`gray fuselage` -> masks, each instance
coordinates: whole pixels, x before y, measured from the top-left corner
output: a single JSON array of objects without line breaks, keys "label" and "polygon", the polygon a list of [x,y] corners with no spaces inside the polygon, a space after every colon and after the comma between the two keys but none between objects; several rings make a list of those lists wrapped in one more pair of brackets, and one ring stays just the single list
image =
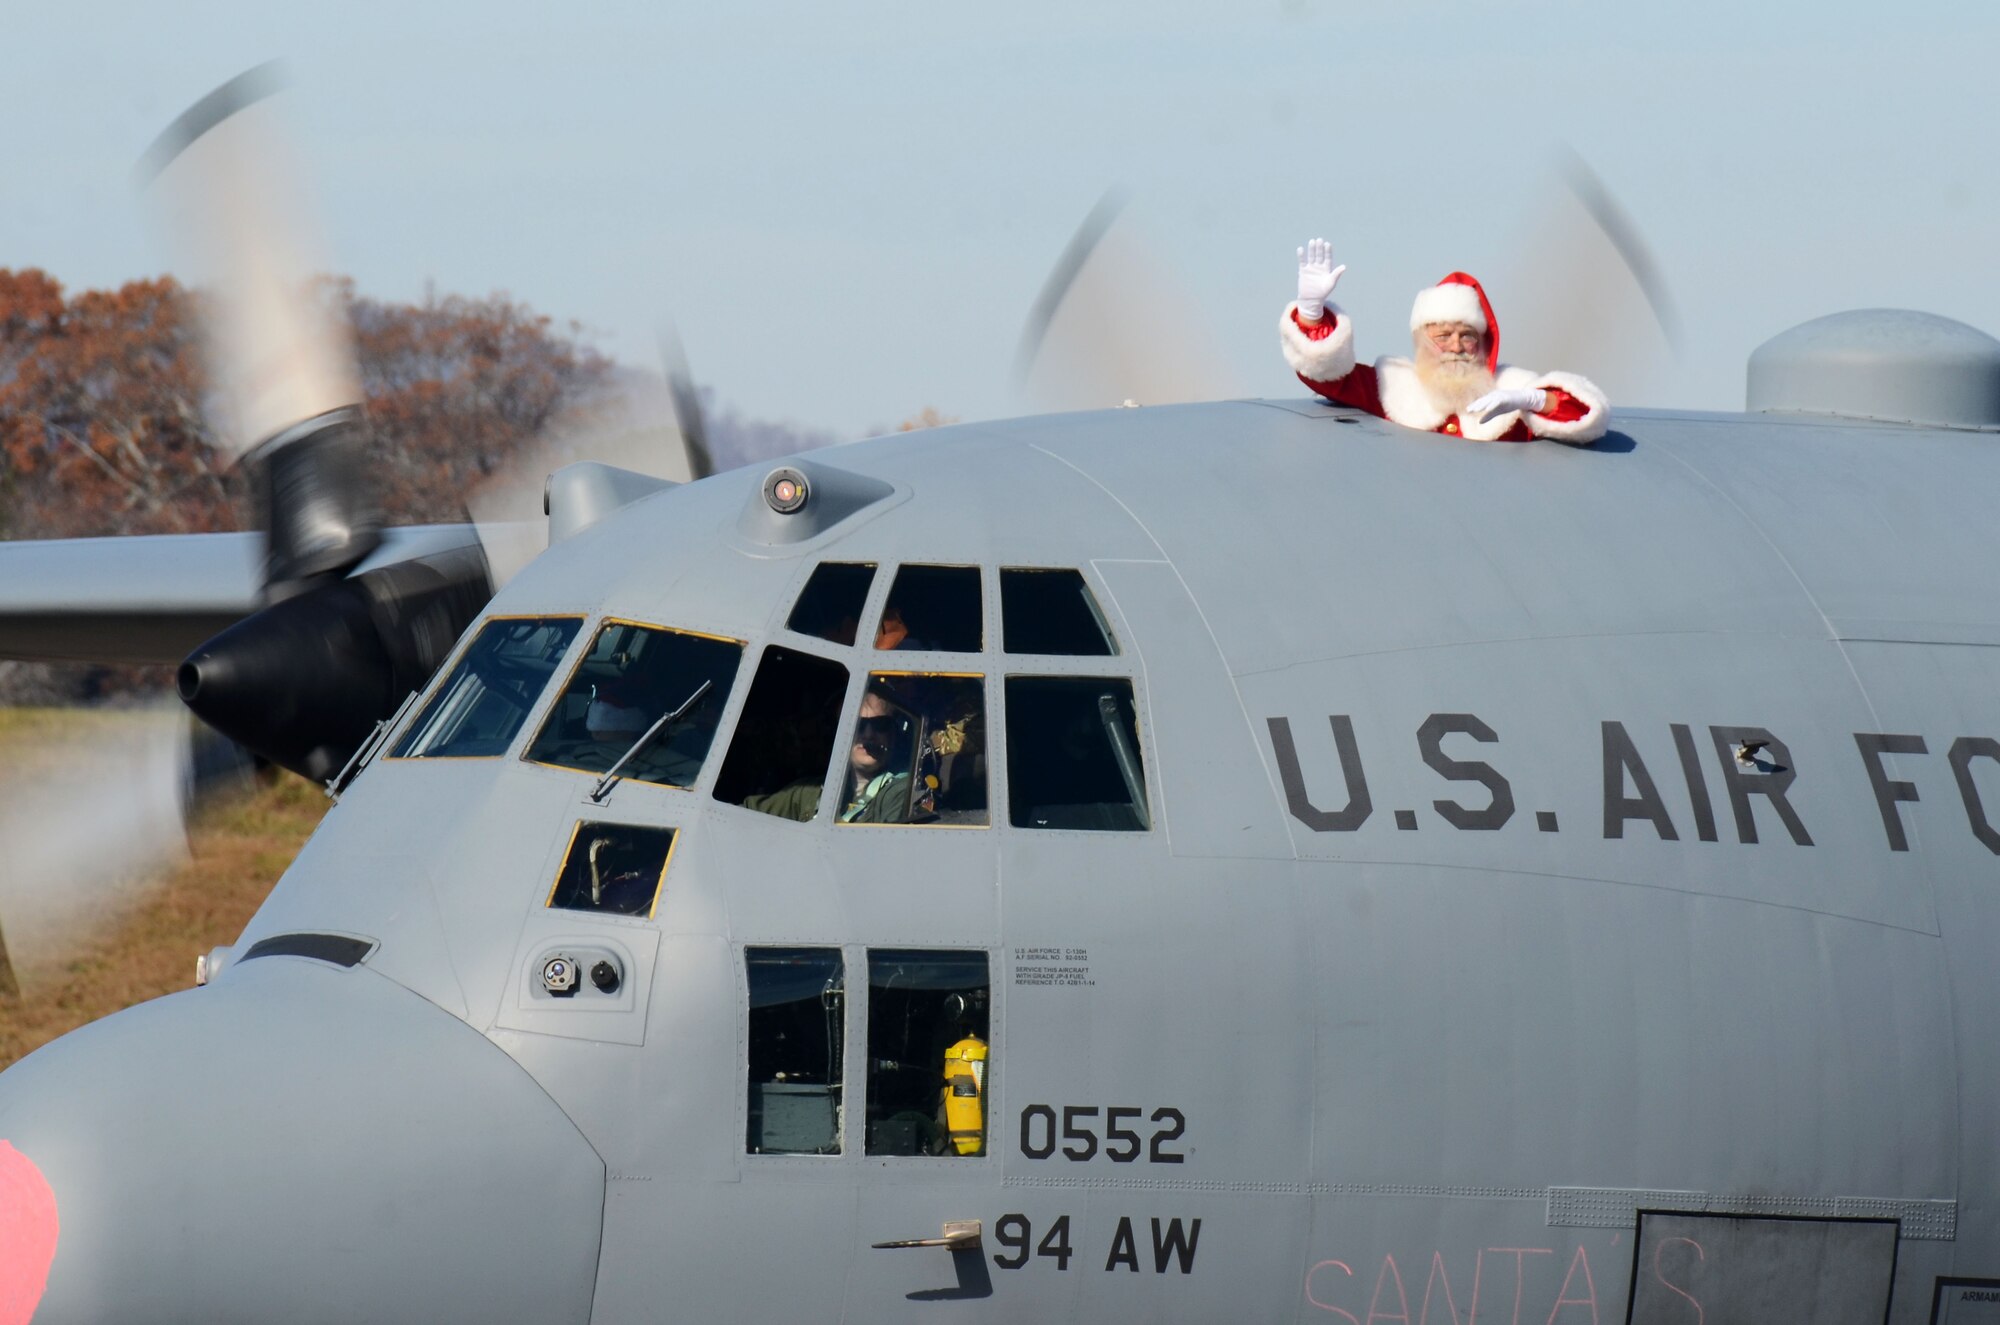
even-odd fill
[{"label": "gray fuselage", "polygon": [[[1464,443],[1305,402],[1249,402],[1037,418],[881,439],[809,458],[894,490],[801,542],[758,538],[761,472],[739,471],[644,499],[550,549],[494,598],[486,616],[586,618],[547,691],[503,756],[373,759],[286,874],[213,984],[117,1016],[46,1049],[0,1078],[0,1132],[47,1174],[64,1226],[41,1318],[529,1318],[552,1320],[1397,1320],[1406,1325],[1610,1325],[1642,1280],[1671,1288],[1713,1322],[1727,1250],[1635,1256],[1635,1210],[1896,1219],[1893,1320],[1927,1319],[1935,1276],[2000,1276],[1995,1026],[2000,1012],[2000,615],[1999,438],[1796,417],[1628,415],[1598,448]],[[990,826],[838,823],[849,780],[842,735],[813,821],[759,813],[713,794],[762,654],[773,645],[845,667],[843,733],[874,671],[981,677]],[[593,804],[596,775],[521,758],[576,658],[606,617],[743,642],[705,763],[687,789],[625,779]],[[869,957],[887,950],[985,954],[991,987],[982,1154],[872,1154]],[[1138,832],[1016,826],[1011,814],[1006,677],[1129,680],[1151,827]],[[750,951],[837,949],[844,971],[837,1154],[749,1154]],[[677,829],[653,913],[613,916],[548,905],[580,820]],[[1118,644],[1111,658],[1006,654],[997,573],[1014,566],[1079,569]],[[979,653],[868,649],[897,565],[980,567],[985,640]],[[856,646],[786,631],[787,614],[818,564],[876,563]],[[540,976],[551,954],[614,957],[619,987],[551,999]],[[356,965],[250,950],[299,933],[362,939]],[[982,1220],[978,1250],[872,1248]]]}]

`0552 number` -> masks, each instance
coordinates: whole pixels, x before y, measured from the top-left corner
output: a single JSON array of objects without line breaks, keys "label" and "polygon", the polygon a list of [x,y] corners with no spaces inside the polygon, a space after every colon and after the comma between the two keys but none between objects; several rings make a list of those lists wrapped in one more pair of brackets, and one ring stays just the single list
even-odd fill
[{"label": "0552 number", "polygon": [[[1131,1163],[1143,1157],[1152,1164],[1180,1164],[1186,1155],[1171,1146],[1185,1133],[1186,1121],[1182,1111],[1169,1107],[1152,1109],[1149,1119],[1144,1108],[1132,1106],[1062,1106],[1060,1110],[1045,1104],[1030,1104],[1020,1114],[1019,1149],[1029,1159],[1050,1159],[1060,1147],[1063,1157],[1075,1162],[1089,1161],[1101,1152],[1114,1163]],[[1137,1125],[1143,1117],[1154,1127],[1149,1137],[1143,1137]]]}]

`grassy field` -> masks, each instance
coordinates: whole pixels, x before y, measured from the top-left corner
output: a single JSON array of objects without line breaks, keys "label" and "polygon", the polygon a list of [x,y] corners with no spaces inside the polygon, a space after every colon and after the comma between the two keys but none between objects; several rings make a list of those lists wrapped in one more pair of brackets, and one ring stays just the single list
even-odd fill
[{"label": "grassy field", "polygon": [[[329,806],[317,787],[284,773],[205,810],[188,831],[188,857],[133,883],[98,924],[48,961],[13,948],[17,992],[0,994],[0,1068],[67,1031],[136,1002],[192,986],[197,954],[233,941]],[[0,710],[0,763],[10,784],[60,768],[80,731],[103,742],[116,742],[135,730],[140,718],[131,714],[43,710]],[[4,868],[13,845],[0,840],[0,868]],[[102,813],[115,816],[122,807],[107,803]],[[8,918],[0,911],[0,934],[5,934]]]}]

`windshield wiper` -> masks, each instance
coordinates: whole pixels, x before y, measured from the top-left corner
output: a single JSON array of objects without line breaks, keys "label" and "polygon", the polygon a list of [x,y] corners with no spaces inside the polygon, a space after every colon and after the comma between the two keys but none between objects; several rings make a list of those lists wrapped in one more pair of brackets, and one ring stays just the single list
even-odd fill
[{"label": "windshield wiper", "polygon": [[594,803],[602,803],[628,763],[646,747],[666,728],[683,717],[699,703],[714,684],[711,679],[705,681],[678,707],[655,721],[611,766],[599,781],[588,797]]},{"label": "windshield wiper", "polygon": [[1098,697],[1100,723],[1110,742],[1116,766],[1125,785],[1132,808],[1142,831],[1150,830],[1150,819],[1140,767],[1132,747],[1130,735],[1125,726],[1115,697],[1106,692]]}]

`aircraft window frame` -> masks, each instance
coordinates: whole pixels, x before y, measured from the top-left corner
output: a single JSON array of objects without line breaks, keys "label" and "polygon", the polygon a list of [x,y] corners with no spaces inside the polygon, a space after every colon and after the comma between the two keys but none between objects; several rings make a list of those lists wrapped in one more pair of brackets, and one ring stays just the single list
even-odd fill
[{"label": "aircraft window frame", "polygon": [[[1005,823],[1010,830],[1040,834],[1079,833],[1094,837],[1117,836],[1146,840],[1160,827],[1158,760],[1148,721],[1147,693],[1140,674],[1117,667],[1083,667],[1076,664],[1102,660],[1039,655],[1030,656],[1051,666],[1013,666],[1014,654],[997,677],[1001,736],[998,778],[989,766],[989,805],[994,795],[993,786],[1000,785],[1006,796]],[[1130,687],[1135,744],[1132,752],[1138,760],[1144,822],[1136,828],[1116,829],[1014,823],[1014,780],[1011,775],[1013,720],[1008,696],[1009,683],[1017,680],[1040,681],[1114,681]]]},{"label": "aircraft window frame", "polygon": [[[957,658],[989,656],[996,623],[992,616],[995,588],[992,567],[978,560],[956,561],[897,561],[878,602],[870,602],[873,612],[868,619],[875,623],[877,629],[867,636],[868,643],[862,644],[859,633],[854,647],[873,656],[896,654],[915,656],[945,656]],[[898,646],[886,649],[878,647],[883,620],[894,602],[904,571],[911,570],[971,571],[980,596],[977,618],[980,635],[978,643],[971,649],[942,648],[927,644],[921,647]],[[878,580],[883,578],[878,563]]]},{"label": "aircraft window frame", "polygon": [[[683,837],[683,831],[677,826],[579,819],[573,826],[571,835],[558,862],[554,878],[543,904],[544,911],[562,910],[566,915],[585,915],[597,917],[614,917],[621,920],[651,920],[656,917],[672,862]],[[555,900],[575,850],[578,837],[586,825],[606,829],[630,829],[641,832],[664,832],[670,835],[647,909],[642,913],[557,905]]]},{"label": "aircraft window frame", "polygon": [[[736,645],[738,649],[737,665],[726,694],[704,696],[703,704],[718,703],[716,724],[694,780],[685,784],[647,780],[627,768],[620,779],[639,785],[686,791],[696,790],[710,771],[710,757],[723,731],[749,649],[749,641],[733,636],[606,614],[587,622],[591,628],[578,634],[586,642],[573,661],[560,686],[544,696],[544,705],[532,736],[522,750],[520,761],[532,766],[594,778],[601,777],[608,770],[584,768],[530,757],[532,750],[591,657],[604,630],[614,626],[625,626]],[[632,733],[634,742],[644,732]]]},{"label": "aircraft window frame", "polygon": [[[896,669],[859,669],[860,690],[842,711],[850,716],[844,732],[853,733],[862,701],[871,692],[877,679],[916,678],[978,682],[980,734],[986,760],[986,803],[983,822],[945,822],[935,819],[920,821],[908,819],[893,822],[844,820],[837,811],[832,821],[842,828],[911,828],[985,831],[993,826],[994,793],[992,733],[993,690],[990,673],[943,669],[908,668]],[[835,801],[844,805],[846,788],[851,784],[853,740],[851,734],[845,746],[836,746],[836,764],[839,769]],[[911,755],[913,769],[920,756],[914,748]],[[915,775],[913,771],[911,789],[915,791]]]},{"label": "aircraft window frame", "polygon": [[[739,1132],[744,1157],[758,1163],[837,1160],[851,1153],[847,1090],[852,1042],[851,1018],[855,1015],[852,993],[847,983],[853,960],[848,948],[840,944],[768,943],[745,943],[741,947],[743,1015],[738,1027],[743,1048],[740,1057],[742,1089],[737,1096],[743,1110]],[[759,954],[811,954],[831,957],[839,988],[821,991],[822,999],[829,991],[839,996],[839,1008],[829,1024],[838,1041],[829,1046],[826,1089],[834,1110],[830,1150],[760,1150],[751,1146],[755,1119],[750,1100],[757,1083],[753,1056],[756,1039],[752,955]],[[785,1000],[797,1004],[804,999]]]},{"label": "aircraft window frame", "polygon": [[[850,993],[850,1010],[859,1020],[859,1045],[862,1056],[862,1103],[857,1113],[860,1136],[859,1154],[872,1163],[932,1165],[941,1160],[961,1162],[991,1160],[1001,1148],[998,1129],[1000,1111],[994,1107],[996,1066],[1001,1061],[999,999],[994,975],[1000,964],[996,950],[972,946],[915,946],[867,945],[860,950],[859,970],[864,976],[864,999],[857,1011]],[[983,1045],[985,1066],[977,1071],[977,1096],[981,1110],[981,1133],[978,1151],[952,1153],[947,1132],[940,1136],[934,1115],[930,1121],[931,1141],[945,1144],[937,1153],[879,1148],[874,1129],[878,1080],[890,1062],[877,1052],[876,1025],[878,960],[887,958],[916,962],[926,959],[979,959],[984,973],[984,997],[984,1007],[961,1015],[976,1016],[984,1025]],[[939,1058],[938,1109],[944,1108],[942,1095],[949,1073],[948,1056]],[[851,974],[856,968],[851,957],[847,966]],[[901,1065],[922,1070],[923,1063]],[[899,1110],[900,1114],[923,1112],[915,1109]],[[854,1034],[850,1031],[849,1045],[854,1046]],[[880,1121],[894,1121],[898,1113]]]},{"label": "aircraft window frame", "polygon": [[[850,703],[859,705],[853,693],[857,678],[866,673],[851,656],[842,657],[772,639],[765,641],[757,654],[756,665],[733,714],[727,714],[729,731],[723,757],[708,785],[709,798],[719,804],[781,821],[807,827],[818,822],[828,800],[827,792],[834,786],[834,773],[841,750],[842,718],[849,710]],[[720,788],[736,743],[743,734],[743,724],[756,690],[760,672],[774,650],[839,669],[843,677],[820,786],[820,796],[812,814],[802,819],[723,796]],[[801,780],[767,792],[751,792],[751,796],[772,796],[796,786],[808,785]]]},{"label": "aircraft window frame", "polygon": [[[846,560],[830,557],[813,562],[805,575],[789,593],[788,606],[776,630],[803,640],[811,640],[816,647],[859,648],[863,623],[878,618],[886,590],[882,573],[884,563],[879,558],[857,557]],[[846,567],[865,567],[869,572],[869,581],[856,609],[855,639],[844,643],[834,638],[799,629],[793,623],[800,606],[822,569],[829,566]]]},{"label": "aircraft window frame", "polygon": [[[1101,659],[1126,657],[1106,605],[1107,597],[1084,566],[1002,564],[994,567],[996,604],[999,612],[999,648],[991,651],[1002,657],[1024,659]],[[1006,584],[1009,573],[1036,574],[1068,574],[1076,576],[1083,591],[1084,601],[1102,636],[1104,652],[1040,652],[1018,651],[1011,647],[1007,638]]]},{"label": "aircraft window frame", "polygon": [[383,762],[464,761],[506,758],[528,729],[549,704],[550,684],[545,679],[541,692],[524,709],[522,719],[501,750],[493,754],[455,755],[404,753],[416,733],[431,716],[431,710],[487,629],[494,624],[511,621],[576,622],[578,627],[549,671],[552,680],[586,633],[590,618],[586,613],[530,612],[497,614],[476,619],[445,666],[441,666],[426,687],[407,722],[386,745]]}]

